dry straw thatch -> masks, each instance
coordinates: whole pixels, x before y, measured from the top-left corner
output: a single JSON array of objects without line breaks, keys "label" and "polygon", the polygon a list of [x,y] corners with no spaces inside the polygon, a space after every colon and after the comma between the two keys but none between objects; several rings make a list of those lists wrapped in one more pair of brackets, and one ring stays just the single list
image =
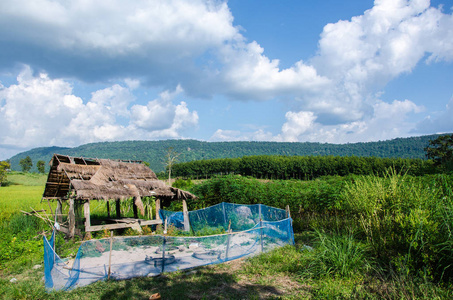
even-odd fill
[{"label": "dry straw thatch", "polygon": [[191,193],[167,186],[164,182],[159,180],[153,171],[142,163],[103,159],[93,159],[72,157],[64,155],[55,154],[50,162],[51,167],[43,196],[43,198],[52,199],[57,198],[66,199],[70,197],[83,200],[103,200],[118,199],[123,200],[128,198],[135,197],[135,202],[139,208],[143,206],[141,202],[141,197],[153,196],[170,200],[183,199],[192,199],[196,197]]}]

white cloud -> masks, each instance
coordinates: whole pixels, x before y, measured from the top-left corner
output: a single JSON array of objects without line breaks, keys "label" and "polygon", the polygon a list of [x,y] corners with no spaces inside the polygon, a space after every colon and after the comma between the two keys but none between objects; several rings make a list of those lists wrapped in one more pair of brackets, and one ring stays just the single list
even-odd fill
[{"label": "white cloud", "polygon": [[[0,132],[4,137],[2,144],[27,147],[52,143],[66,145],[103,140],[129,139],[176,138],[198,125],[199,114],[188,109],[188,101],[177,101],[182,92],[196,98],[224,95],[237,99],[254,100],[283,99],[288,106],[286,120],[279,135],[260,130],[249,132],[239,132],[219,129],[212,138],[222,140],[232,139],[303,141],[311,140],[343,142],[404,135],[415,127],[406,120],[407,115],[416,113],[422,108],[409,100],[383,103],[378,95],[388,82],[402,74],[411,72],[419,62],[434,63],[453,60],[453,15],[431,6],[428,0],[376,0],[373,8],[352,19],[326,25],[320,37],[318,53],[310,60],[295,62],[290,68],[281,68],[278,59],[269,59],[257,41],[248,42],[233,24],[233,17],[226,2],[213,0],[152,0],[110,1],[0,0],[0,69],[9,71],[15,63],[24,63],[31,66],[17,76],[17,84],[0,87]],[[109,87],[94,91],[87,102],[74,95],[71,84],[59,78],[70,78],[87,82],[108,83]],[[135,103],[137,90],[151,85],[167,91],[148,103]],[[447,115],[431,116],[432,128],[444,128],[450,125]],[[31,68],[44,71],[35,77]],[[179,84],[175,91],[167,92]]]},{"label": "white cloud", "polygon": [[269,132],[262,130],[264,129],[259,129],[255,131],[249,132],[244,132],[236,130],[226,130],[218,129],[211,137],[209,140],[212,141],[276,141],[276,138]]},{"label": "white cloud", "polygon": [[1,150],[6,152],[6,148],[29,147],[57,145],[62,146],[73,146],[88,142],[139,139],[145,140],[157,137],[182,138],[181,133],[195,128],[198,123],[198,113],[189,111],[186,103],[182,101],[178,104],[173,104],[174,99],[183,90],[178,86],[174,92],[163,91],[159,98],[150,102],[144,106],[135,105],[129,108],[131,104],[136,100],[130,89],[116,84],[110,87],[98,90],[92,93],[91,97],[86,103],[79,97],[73,94],[72,86],[66,81],[59,79],[51,79],[44,72],[34,76],[30,67],[25,66],[24,70],[17,77],[17,84],[11,85],[0,90],[0,133],[2,137]]},{"label": "white cloud", "polygon": [[295,142],[299,141],[299,137],[312,128],[316,119],[316,117],[313,112],[308,112],[302,111],[297,113],[293,112],[287,112],[286,115],[287,122],[282,126],[282,137],[283,141],[291,142]]},{"label": "white cloud", "polygon": [[276,138],[283,141],[305,141],[320,142],[339,143],[381,140],[390,139],[396,137],[408,136],[413,124],[407,121],[409,115],[419,113],[423,111],[425,107],[419,106],[408,100],[400,101],[395,99],[391,104],[380,101],[376,102],[373,107],[374,115],[359,121],[355,121],[337,125],[324,125],[317,122],[312,112],[302,112],[296,113],[290,112],[286,114],[287,121],[282,127],[282,133]]}]

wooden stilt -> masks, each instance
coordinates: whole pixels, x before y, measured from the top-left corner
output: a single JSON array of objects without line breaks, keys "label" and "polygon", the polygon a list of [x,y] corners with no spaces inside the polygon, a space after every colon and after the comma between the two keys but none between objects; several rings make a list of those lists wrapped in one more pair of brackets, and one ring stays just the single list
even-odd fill
[{"label": "wooden stilt", "polygon": [[155,202],[156,206],[156,220],[161,220],[159,212],[161,207],[161,203],[160,199],[156,198]]},{"label": "wooden stilt", "polygon": [[121,213],[120,204],[120,200],[118,199],[116,199],[116,216],[119,220],[121,217]]},{"label": "wooden stilt", "polygon": [[133,201],[133,208],[134,218],[137,219],[138,219],[138,209],[136,204],[135,203],[136,198],[134,196]]},{"label": "wooden stilt", "polygon": [[70,198],[69,201],[69,213],[68,211],[69,230],[68,234],[69,238],[73,238],[75,234],[75,217],[74,206],[75,208],[74,202],[74,198]]},{"label": "wooden stilt", "polygon": [[84,208],[85,226],[85,231],[88,232],[91,225],[90,222],[90,201],[86,201],[84,204]]},{"label": "wooden stilt", "polygon": [[107,210],[108,218],[110,218],[110,204],[109,203],[111,202],[107,201],[106,206],[107,204]]}]

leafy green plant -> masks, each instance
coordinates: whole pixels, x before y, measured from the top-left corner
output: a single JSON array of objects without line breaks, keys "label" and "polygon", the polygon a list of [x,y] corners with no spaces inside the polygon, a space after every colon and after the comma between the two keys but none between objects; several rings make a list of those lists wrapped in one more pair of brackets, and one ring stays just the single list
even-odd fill
[{"label": "leafy green plant", "polygon": [[355,239],[353,233],[344,235],[338,234],[328,234],[322,231],[315,231],[314,249],[306,271],[311,273],[314,277],[333,276],[340,276],[345,277],[360,276],[372,270],[373,260],[370,256],[366,245],[360,242]]}]

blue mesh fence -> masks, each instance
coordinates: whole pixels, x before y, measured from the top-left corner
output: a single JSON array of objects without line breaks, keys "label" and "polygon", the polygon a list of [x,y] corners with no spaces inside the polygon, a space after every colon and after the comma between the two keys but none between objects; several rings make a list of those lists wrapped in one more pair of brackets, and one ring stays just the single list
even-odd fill
[{"label": "blue mesh fence", "polygon": [[[227,230],[230,223],[233,232],[224,234],[205,236],[174,236],[152,235],[121,237],[84,241],[78,251],[76,258],[72,260],[62,260],[54,251],[54,233],[49,241],[44,237],[45,283],[47,290],[66,290],[87,285],[91,283],[109,278],[120,280],[136,277],[153,276],[166,272],[181,270],[206,265],[220,263],[239,258],[255,255],[275,248],[294,243],[292,220],[286,217],[286,211],[261,205],[241,205],[226,203],[222,203],[205,209],[189,212],[190,224],[193,231],[204,230],[203,227],[217,228],[221,227]],[[183,228],[182,212],[161,211],[161,218],[176,227]]]}]

